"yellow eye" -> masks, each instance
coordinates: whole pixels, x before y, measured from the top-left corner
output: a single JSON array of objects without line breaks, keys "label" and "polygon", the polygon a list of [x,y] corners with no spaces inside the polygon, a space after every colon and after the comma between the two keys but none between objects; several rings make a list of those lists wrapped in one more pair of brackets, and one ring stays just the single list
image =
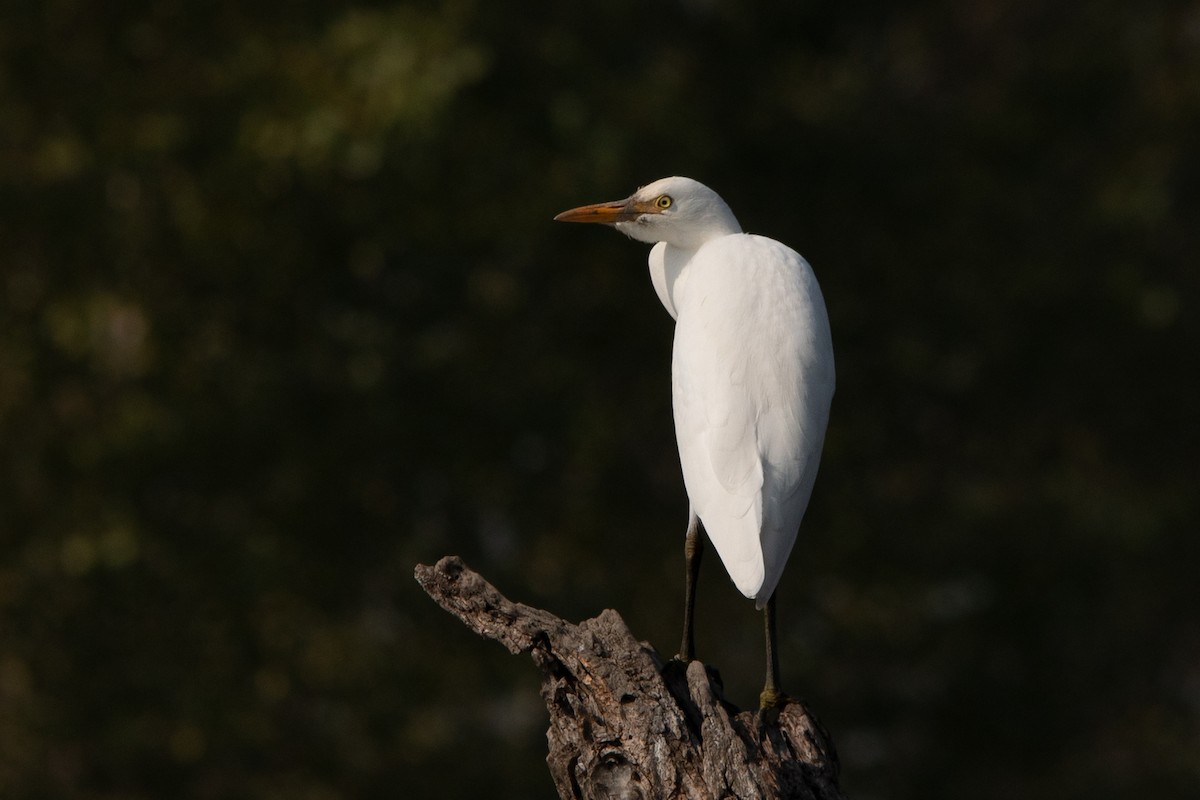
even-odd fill
[{"label": "yellow eye", "polygon": [[673,200],[669,195],[663,195],[656,198],[655,205],[661,209],[667,209],[671,207]]}]

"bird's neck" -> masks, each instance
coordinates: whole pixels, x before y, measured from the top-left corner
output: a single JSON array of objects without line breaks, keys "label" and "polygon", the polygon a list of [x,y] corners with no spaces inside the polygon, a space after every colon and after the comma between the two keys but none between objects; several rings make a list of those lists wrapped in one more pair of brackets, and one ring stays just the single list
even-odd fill
[{"label": "bird's neck", "polygon": [[649,259],[650,274],[652,283],[661,302],[672,318],[678,319],[679,304],[684,294],[687,281],[687,266],[692,260],[699,248],[690,248],[659,241],[651,251]]},{"label": "bird's neck", "polygon": [[686,253],[688,257],[709,241],[742,232],[742,228],[727,206],[722,205],[714,208],[691,224],[678,226],[670,232],[670,236],[662,238],[669,247]]}]

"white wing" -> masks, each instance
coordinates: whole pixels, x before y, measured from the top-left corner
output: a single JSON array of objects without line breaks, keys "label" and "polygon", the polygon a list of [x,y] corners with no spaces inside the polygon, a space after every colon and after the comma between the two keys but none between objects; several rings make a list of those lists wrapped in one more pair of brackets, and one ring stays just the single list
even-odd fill
[{"label": "white wing", "polygon": [[685,266],[686,283],[676,287],[673,297],[677,317],[672,370],[675,422],[684,480],[691,503],[739,590],[762,607],[774,592],[811,495],[825,433],[834,386],[833,356],[827,315],[818,284],[808,264],[792,249],[766,237],[738,234],[715,239],[702,246]]}]

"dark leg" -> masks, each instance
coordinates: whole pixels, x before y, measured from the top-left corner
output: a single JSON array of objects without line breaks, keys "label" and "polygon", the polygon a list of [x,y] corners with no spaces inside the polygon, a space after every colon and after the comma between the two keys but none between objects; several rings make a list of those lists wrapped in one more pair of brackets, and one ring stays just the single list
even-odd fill
[{"label": "dark leg", "polygon": [[760,708],[765,709],[777,707],[785,701],[785,697],[780,689],[778,651],[775,616],[776,608],[776,601],[774,593],[764,609],[764,618],[766,642],[767,670],[764,688],[760,696]]},{"label": "dark leg", "polygon": [[704,548],[704,536],[699,518],[693,514],[690,520],[685,541],[685,598],[683,634],[678,659],[686,663],[693,659],[695,651],[693,625],[696,587],[699,570]]}]

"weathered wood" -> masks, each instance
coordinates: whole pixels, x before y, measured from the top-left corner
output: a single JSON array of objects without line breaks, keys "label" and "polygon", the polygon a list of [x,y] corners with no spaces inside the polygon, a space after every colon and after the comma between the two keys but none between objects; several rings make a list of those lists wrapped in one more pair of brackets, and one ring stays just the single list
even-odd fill
[{"label": "weathered wood", "polygon": [[510,601],[457,557],[447,556],[433,566],[417,566],[416,579],[434,600],[482,636],[498,641],[514,653],[529,653],[542,671],[542,696],[550,715],[548,765],[562,799],[703,798],[837,800],[843,797],[837,783],[838,765],[832,742],[814,716],[797,700],[771,712],[740,712],[723,698],[719,676],[700,662],[663,661],[651,646],[637,641],[615,610],[574,625],[546,611]]}]

